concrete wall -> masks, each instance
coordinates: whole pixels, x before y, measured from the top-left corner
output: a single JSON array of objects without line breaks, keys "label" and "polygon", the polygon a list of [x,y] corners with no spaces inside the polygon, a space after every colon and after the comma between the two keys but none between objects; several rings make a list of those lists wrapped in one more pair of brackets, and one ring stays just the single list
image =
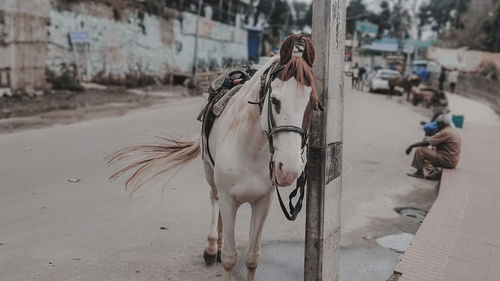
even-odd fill
[{"label": "concrete wall", "polygon": [[487,102],[500,109],[500,81],[489,79],[484,78],[479,76],[475,76],[466,74],[461,74],[457,86],[457,92],[462,95],[470,97],[475,99],[479,99]]},{"label": "concrete wall", "polygon": [[50,0],[32,0],[28,1],[12,0],[0,0],[0,87],[9,87],[14,89],[23,88],[37,88],[45,86],[45,71],[47,56],[48,30],[50,7]]},{"label": "concrete wall", "polygon": [[[193,66],[194,44],[194,37],[196,26],[196,15],[188,13],[179,13],[172,10],[172,17],[168,18],[151,15],[142,15],[139,11],[131,9],[121,11],[121,19],[117,21],[113,16],[112,8],[104,5],[91,2],[86,2],[69,11],[50,10],[50,40],[47,64],[50,70],[56,73],[60,73],[62,64],[70,65],[77,62],[83,79],[88,79],[97,75],[123,77],[129,73],[142,73],[162,77],[166,74],[179,72],[190,73]],[[246,61],[248,56],[247,45],[247,31],[205,19],[200,19],[199,26],[200,30],[199,51],[199,67],[204,68],[223,66],[231,61]],[[68,32],[84,30],[89,32],[90,40],[88,47],[79,47],[74,51],[68,39]]]},{"label": "concrete wall", "polygon": [[455,49],[435,47],[429,47],[427,53],[427,59],[437,61],[439,64],[448,68],[457,68],[462,71],[470,72],[477,71],[479,67],[482,63],[486,61],[490,62],[495,63],[498,68],[500,68],[500,53],[494,53],[470,50],[463,48]]}]

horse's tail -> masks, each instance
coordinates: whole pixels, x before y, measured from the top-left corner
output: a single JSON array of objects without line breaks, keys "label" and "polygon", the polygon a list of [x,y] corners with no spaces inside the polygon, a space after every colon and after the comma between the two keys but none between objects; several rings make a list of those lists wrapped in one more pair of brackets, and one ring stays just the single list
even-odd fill
[{"label": "horse's tail", "polygon": [[167,181],[174,177],[177,172],[192,161],[200,154],[201,146],[201,137],[191,140],[187,140],[174,137],[157,137],[163,142],[159,144],[140,145],[128,147],[120,150],[107,157],[108,164],[115,164],[122,161],[126,166],[113,174],[109,179],[114,180],[129,171],[133,171],[132,175],[125,181],[125,187],[133,186],[132,194],[136,191],[143,185],[155,178],[168,172],[175,171]]}]

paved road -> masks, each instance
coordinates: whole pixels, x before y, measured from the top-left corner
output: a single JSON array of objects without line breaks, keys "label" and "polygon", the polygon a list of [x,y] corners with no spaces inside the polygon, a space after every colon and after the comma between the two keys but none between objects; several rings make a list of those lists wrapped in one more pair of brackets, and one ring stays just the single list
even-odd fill
[{"label": "paved road", "polygon": [[[200,255],[206,245],[206,235],[209,224],[209,188],[204,182],[201,161],[196,161],[178,174],[168,185],[154,184],[146,186],[131,198],[123,188],[123,181],[110,182],[106,179],[114,170],[106,167],[103,157],[125,146],[149,140],[151,136],[164,133],[188,136],[199,133],[199,125],[195,118],[201,106],[201,98],[189,98],[132,111],[124,116],[89,120],[72,124],[0,135],[0,280],[13,281],[40,280],[46,281],[91,280],[219,280],[223,268],[219,265],[207,269]],[[418,224],[398,215],[393,209],[402,206],[429,208],[435,192],[435,183],[406,177],[405,172],[411,160],[402,153],[407,144],[421,138],[418,122],[423,116],[381,95],[373,95],[347,90],[345,98],[345,119],[344,184],[342,214],[342,246],[341,279],[347,281],[385,280],[390,274],[399,257],[396,253],[376,245],[373,238],[390,233],[415,232]],[[286,222],[275,201],[263,233],[263,258],[259,268],[260,280],[301,280],[302,249],[304,214],[294,223]],[[249,208],[245,205],[238,214],[236,235],[241,261],[244,256],[249,227]],[[67,182],[71,178],[82,179],[77,183]],[[238,266],[238,272],[244,272],[244,267]],[[241,274],[236,273],[236,279],[241,281]]]}]

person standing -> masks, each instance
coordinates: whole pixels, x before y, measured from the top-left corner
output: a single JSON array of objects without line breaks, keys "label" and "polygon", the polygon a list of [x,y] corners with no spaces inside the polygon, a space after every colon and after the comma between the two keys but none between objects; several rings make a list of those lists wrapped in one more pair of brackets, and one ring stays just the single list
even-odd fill
[{"label": "person standing", "polygon": [[450,85],[450,90],[453,94],[454,93],[456,85],[458,81],[459,72],[458,72],[457,68],[454,68],[449,74],[448,78]]},{"label": "person standing", "polygon": [[359,81],[359,70],[358,63],[355,63],[355,64],[351,71],[352,73],[352,89],[356,89],[358,85]]},{"label": "person standing", "polygon": [[446,69],[443,67],[441,67],[441,72],[439,78],[439,89],[440,91],[444,91],[444,84],[446,80]]},{"label": "person standing", "polygon": [[364,88],[364,77],[366,73],[367,72],[365,67],[361,66],[359,69],[358,76],[358,85],[357,89],[362,91]]}]

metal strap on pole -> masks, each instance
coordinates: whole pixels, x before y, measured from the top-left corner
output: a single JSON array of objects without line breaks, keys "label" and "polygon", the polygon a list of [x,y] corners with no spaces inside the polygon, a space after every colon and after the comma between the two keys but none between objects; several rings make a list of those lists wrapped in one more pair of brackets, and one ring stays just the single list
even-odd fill
[{"label": "metal strap on pole", "polygon": [[313,27],[312,36],[316,51],[316,58],[313,70],[315,78],[316,88],[322,104],[326,105],[326,110],[317,114],[312,121],[310,129],[308,155],[308,172],[306,224],[306,240],[304,280],[310,281],[325,280],[337,281],[340,249],[340,214],[342,155],[343,94],[345,45],[345,24],[346,4],[345,0],[313,0]]}]

